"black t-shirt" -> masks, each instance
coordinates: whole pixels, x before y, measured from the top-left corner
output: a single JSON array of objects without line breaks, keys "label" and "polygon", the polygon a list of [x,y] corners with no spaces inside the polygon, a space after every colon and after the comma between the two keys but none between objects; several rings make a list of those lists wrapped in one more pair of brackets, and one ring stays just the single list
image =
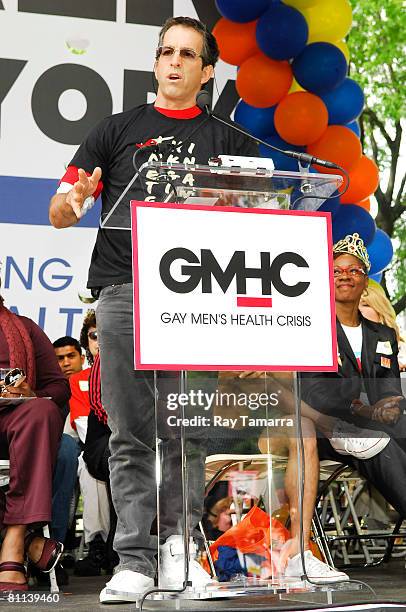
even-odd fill
[{"label": "black t-shirt", "polygon": [[[141,105],[129,111],[111,116],[103,120],[93,129],[77,151],[70,164],[91,173],[97,165],[101,167],[103,187],[102,196],[102,219],[104,219],[134,175],[132,160],[135,151],[152,140],[160,142],[162,138],[171,142],[184,143],[172,153],[169,151],[158,154],[160,159],[174,163],[188,163],[207,164],[209,158],[220,154],[258,156],[258,149],[255,142],[203,114],[189,119],[169,117],[156,110],[153,105]],[[99,228],[89,271],[88,288],[132,282],[131,238],[129,231]],[[152,182],[143,186],[138,178],[119,205],[129,208],[130,199],[141,200],[162,201],[163,187]],[[157,155],[148,150],[137,155],[137,167],[151,159],[158,159]]]}]

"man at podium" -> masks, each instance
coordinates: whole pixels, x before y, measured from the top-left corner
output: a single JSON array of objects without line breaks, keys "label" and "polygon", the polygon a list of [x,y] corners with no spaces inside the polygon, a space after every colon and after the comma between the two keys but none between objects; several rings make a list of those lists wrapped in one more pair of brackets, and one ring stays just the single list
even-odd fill
[{"label": "man at podium", "polygon": [[[132,158],[136,150],[146,147],[137,154],[138,167],[151,157],[151,144],[164,143],[158,155],[162,160],[206,164],[211,156],[230,155],[258,156],[255,142],[212,119],[196,106],[196,95],[213,76],[219,53],[216,40],[202,22],[186,17],[169,18],[161,29],[155,58],[154,71],[158,84],[156,101],[103,119],[89,134],[72,159],[50,204],[50,221],[57,229],[75,225],[101,194],[103,218],[109,213],[133,178]],[[88,286],[99,299],[97,314],[100,350],[102,395],[112,432],[111,441],[110,475],[112,495],[118,518],[114,547],[121,559],[115,573],[108,585],[109,589],[127,592],[136,599],[153,585],[156,571],[156,538],[150,534],[156,511],[153,373],[148,371],[134,371],[131,242],[130,232],[103,228],[99,228],[89,271]],[[172,577],[171,587],[183,585],[183,548],[179,539],[179,531],[173,529],[162,559],[161,578]],[[131,186],[121,204],[129,214],[129,200],[155,200],[158,186],[152,181],[145,185],[138,179]],[[192,558],[189,575],[193,586],[205,585],[211,578]],[[119,595],[108,594],[104,588],[99,598],[104,603],[120,600]],[[202,512],[203,498],[192,519],[197,523]],[[172,518],[171,525],[178,522]]]}]

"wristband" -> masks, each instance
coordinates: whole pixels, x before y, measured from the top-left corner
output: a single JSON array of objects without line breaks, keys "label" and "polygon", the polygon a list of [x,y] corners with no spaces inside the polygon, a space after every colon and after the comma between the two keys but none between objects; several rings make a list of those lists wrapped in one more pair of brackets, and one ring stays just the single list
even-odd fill
[{"label": "wristband", "polygon": [[84,201],[83,205],[81,209],[81,217],[82,217],[93,207],[95,202],[95,197],[94,199],[93,195],[89,195]]}]

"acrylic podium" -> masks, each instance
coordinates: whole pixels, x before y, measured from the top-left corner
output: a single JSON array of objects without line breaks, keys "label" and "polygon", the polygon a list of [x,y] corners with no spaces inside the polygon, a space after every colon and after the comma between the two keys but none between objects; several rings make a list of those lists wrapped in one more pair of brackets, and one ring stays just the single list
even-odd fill
[{"label": "acrylic podium", "polygon": [[[159,560],[162,542],[174,534],[182,537],[172,540],[174,548],[181,546],[188,558],[190,552],[213,578],[210,584],[200,587],[190,587],[188,562],[183,567],[183,581],[163,590],[158,560],[158,586],[148,599],[172,599],[179,608],[183,600],[285,593],[317,588],[298,578],[284,578],[283,564],[289,545],[288,497],[285,488],[287,456],[286,427],[290,427],[288,437],[297,439],[296,465],[289,472],[297,475],[298,498],[302,497],[300,438],[297,428],[300,400],[296,361],[277,357],[278,346],[265,347],[260,335],[253,346],[246,345],[247,361],[241,356],[245,339],[235,345],[236,362],[228,355],[226,363],[221,355],[227,341],[223,335],[228,318],[223,311],[207,319],[217,326],[217,333],[206,342],[203,317],[194,324],[201,328],[196,339],[182,328],[182,309],[168,306],[172,303],[160,294],[154,296],[149,271],[143,270],[152,260],[142,249],[152,248],[165,237],[176,235],[174,245],[185,251],[182,239],[190,230],[179,230],[179,220],[172,226],[168,214],[183,207],[193,213],[193,207],[205,214],[215,209],[250,209],[264,214],[256,215],[262,227],[274,211],[283,211],[283,223],[300,223],[298,236],[308,234],[307,221],[340,186],[342,179],[339,175],[275,171],[262,166],[260,159],[256,167],[225,166],[215,159],[210,165],[175,164],[153,161],[143,165],[132,183],[142,184],[144,202],[130,204],[132,184],[102,221],[102,228],[129,231],[133,220],[133,250],[137,254],[134,272],[140,292],[150,291],[149,302],[135,302],[135,321],[149,316],[150,311],[160,307],[160,328],[154,329],[153,318],[141,328],[141,339],[135,338],[136,351],[152,357],[136,357],[137,368],[155,370],[157,531]],[[170,275],[180,297],[189,290],[178,281],[184,268],[174,260],[165,269],[161,259],[160,278]],[[259,301],[250,303],[239,301],[246,321],[266,323],[266,314]],[[151,206],[155,215],[151,234],[143,234],[141,213],[136,217],[135,209],[145,214]],[[204,349],[214,355],[207,368],[197,365],[208,363],[208,359],[194,362],[193,353]],[[331,333],[331,322],[327,317],[317,330],[318,338]],[[207,232],[207,222],[192,221],[193,232]],[[239,215],[238,229],[246,224],[248,233],[251,219]],[[213,266],[228,287],[233,281],[221,275],[229,271]],[[154,346],[149,352],[140,345],[149,335]],[[225,254],[230,231],[224,226],[222,232]],[[310,227],[308,236],[313,252],[318,246]],[[265,367],[268,349],[270,361],[282,367]],[[171,326],[171,336],[165,337],[164,326]],[[283,389],[283,404],[276,400]],[[256,345],[261,355],[255,360]],[[189,236],[189,253],[193,244]],[[304,369],[313,369],[310,362]]]}]

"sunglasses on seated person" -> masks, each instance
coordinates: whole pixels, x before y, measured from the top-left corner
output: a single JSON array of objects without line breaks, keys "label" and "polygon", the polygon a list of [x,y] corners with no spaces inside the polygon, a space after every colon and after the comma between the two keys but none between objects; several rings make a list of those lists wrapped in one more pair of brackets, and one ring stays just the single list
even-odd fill
[{"label": "sunglasses on seated person", "polygon": [[162,45],[157,48],[156,53],[156,60],[160,57],[171,58],[177,50],[181,58],[187,60],[195,60],[200,57],[202,57],[198,52],[191,48],[176,48],[172,46],[166,45]]},{"label": "sunglasses on seated person", "polygon": [[99,338],[98,337],[97,331],[92,331],[88,332],[88,338],[94,341],[95,341]]},{"label": "sunglasses on seated person", "polygon": [[350,276],[357,277],[365,276],[366,275],[366,271],[360,266],[356,266],[352,265],[353,266],[340,267],[342,266],[334,266],[333,270],[334,278],[337,278],[341,276],[346,273]]}]

